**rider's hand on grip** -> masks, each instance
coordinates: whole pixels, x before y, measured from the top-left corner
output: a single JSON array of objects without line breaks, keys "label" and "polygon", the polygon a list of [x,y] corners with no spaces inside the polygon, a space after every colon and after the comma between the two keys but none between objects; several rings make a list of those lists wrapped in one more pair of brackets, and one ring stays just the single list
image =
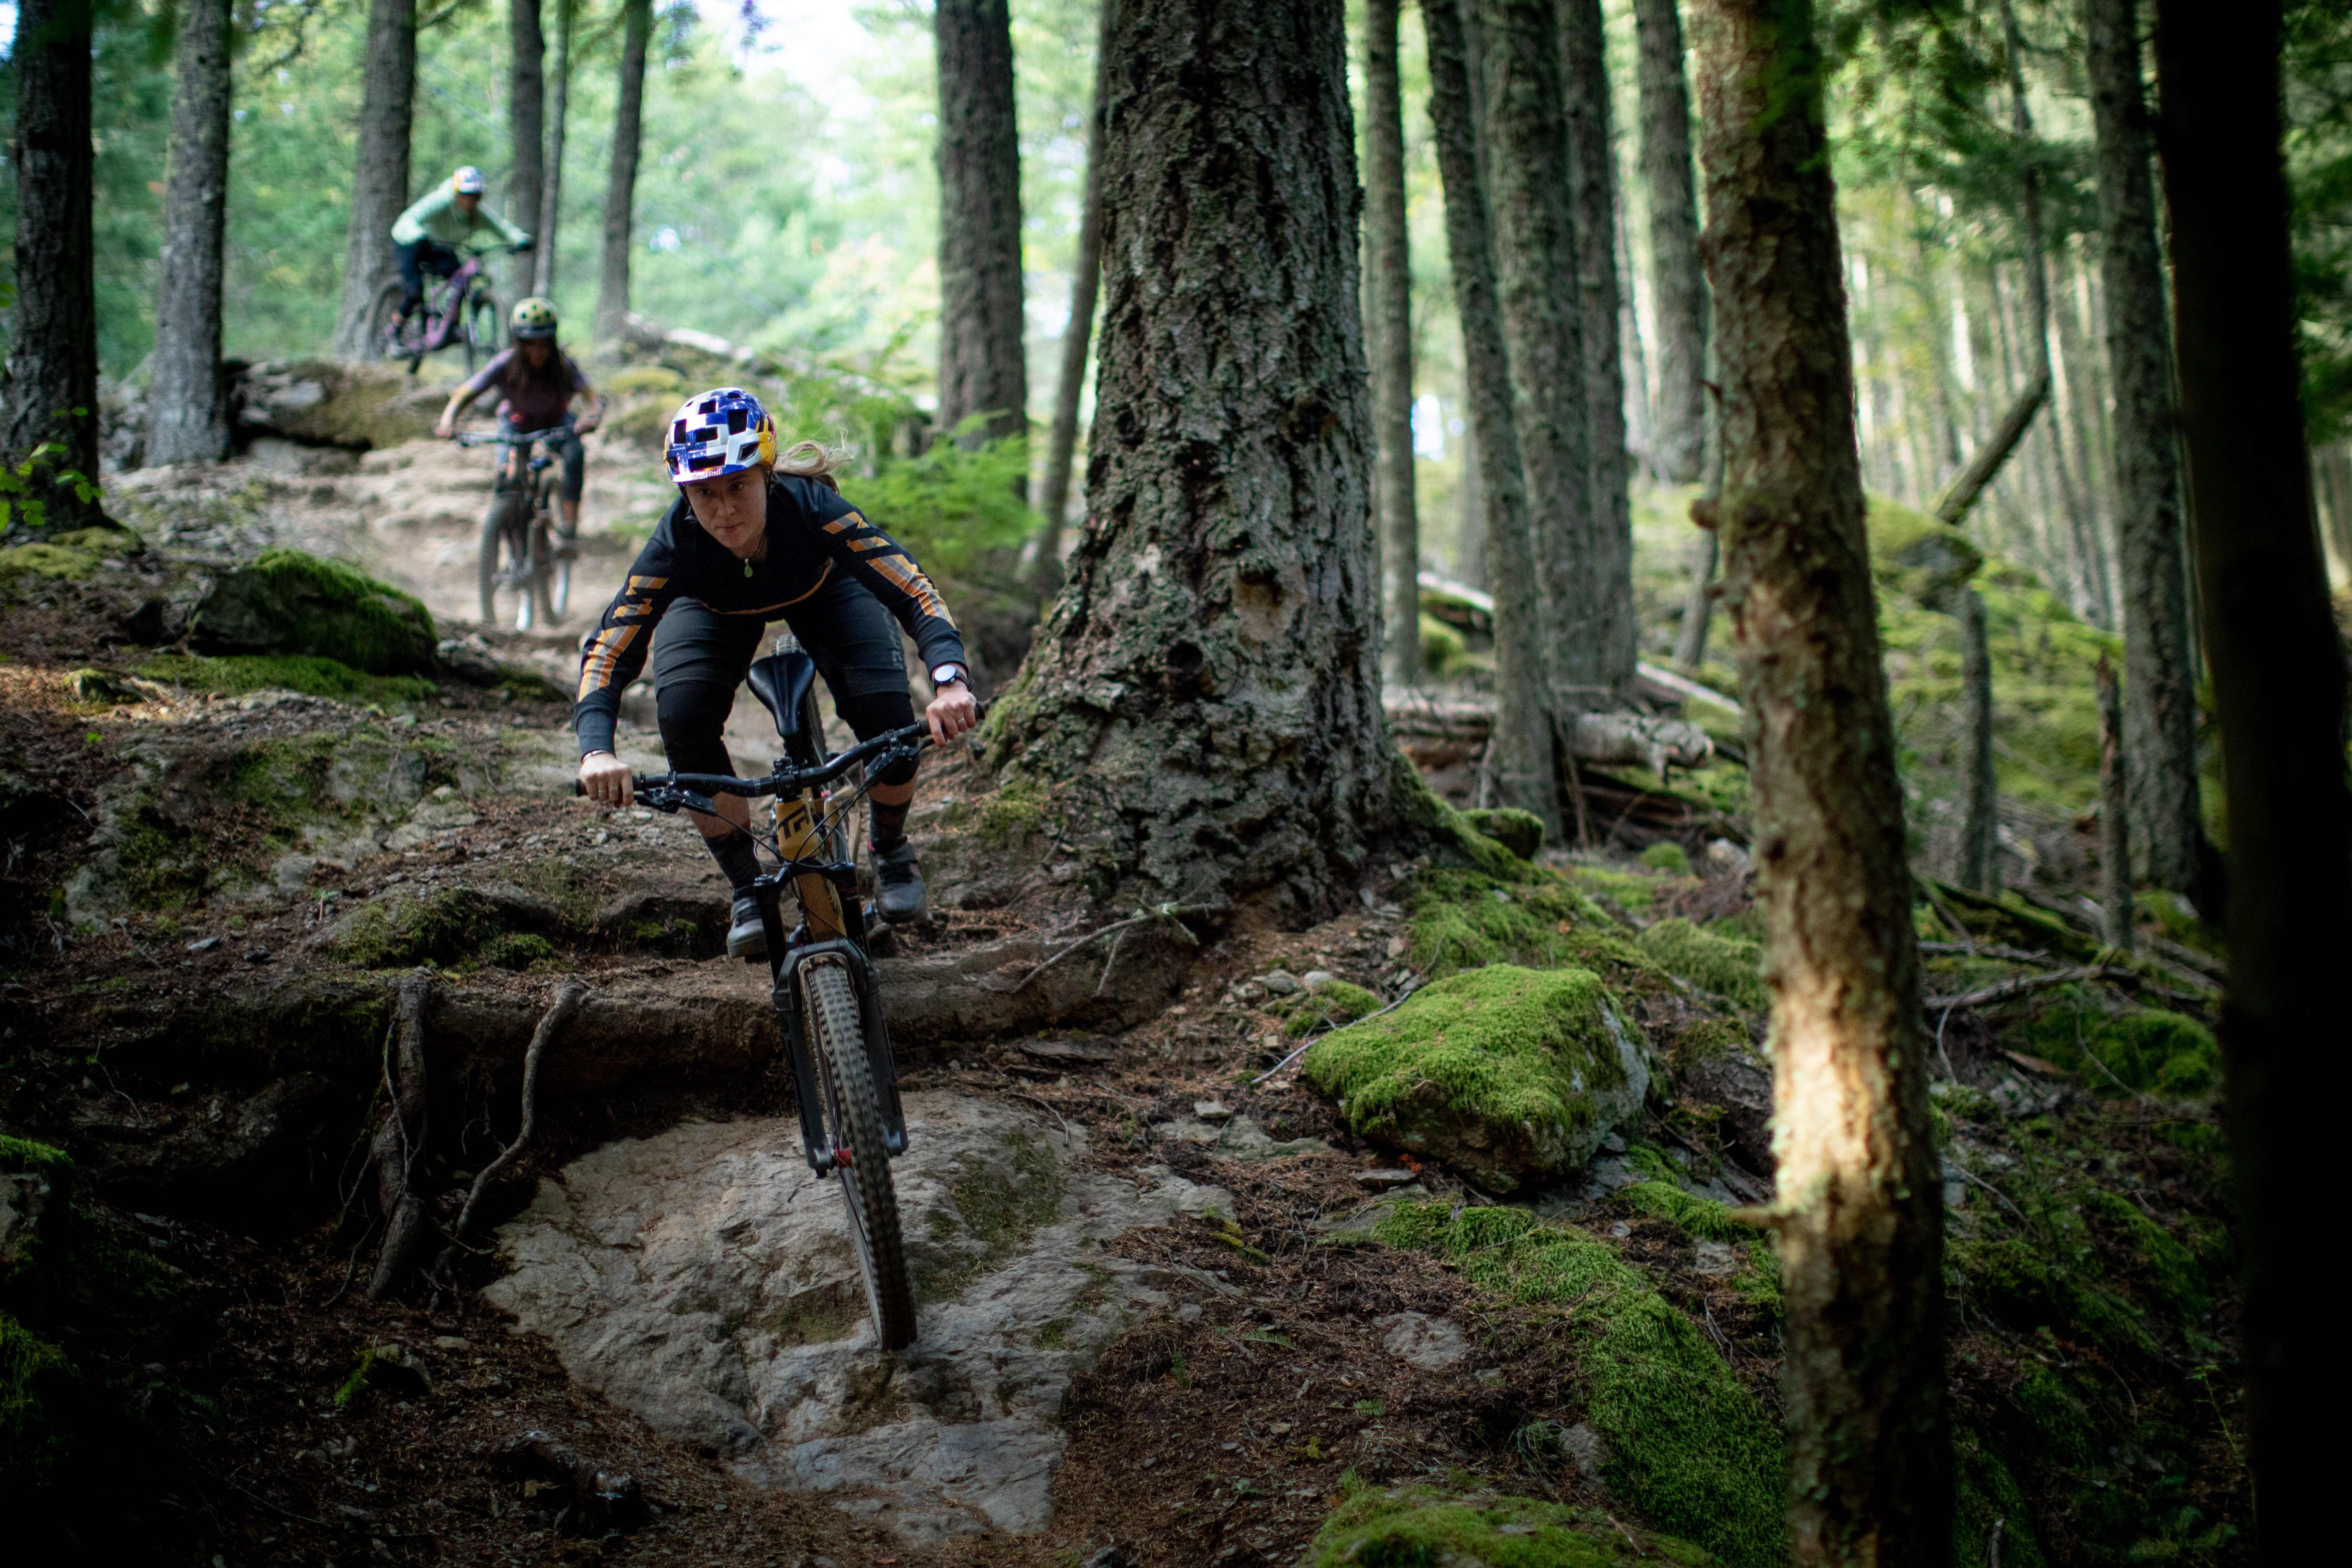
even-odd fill
[{"label": "rider's hand on grip", "polygon": [[626,808],[633,802],[632,777],[629,766],[611,752],[596,752],[583,757],[580,764],[577,786],[578,794],[609,805]]}]

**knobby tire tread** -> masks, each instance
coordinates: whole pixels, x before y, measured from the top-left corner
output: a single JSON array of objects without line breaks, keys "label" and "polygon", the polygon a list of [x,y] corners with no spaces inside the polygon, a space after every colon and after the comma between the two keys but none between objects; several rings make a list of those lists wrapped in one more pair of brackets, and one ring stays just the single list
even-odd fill
[{"label": "knobby tire tread", "polygon": [[850,1150],[854,1164],[837,1171],[859,1255],[878,1342],[886,1352],[903,1349],[916,1339],[916,1316],[877,1096],[866,1051],[861,1011],[846,969],[838,963],[820,961],[803,967],[801,979],[806,1033],[828,1103],[826,1120],[836,1146]]}]

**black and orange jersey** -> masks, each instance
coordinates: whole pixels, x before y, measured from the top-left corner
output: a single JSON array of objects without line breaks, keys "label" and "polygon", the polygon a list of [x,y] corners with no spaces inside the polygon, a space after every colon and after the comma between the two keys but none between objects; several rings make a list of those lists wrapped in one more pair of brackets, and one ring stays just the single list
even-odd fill
[{"label": "black and orange jersey", "polygon": [[817,479],[778,476],[768,488],[765,557],[747,563],[730,552],[701,528],[681,495],[664,516],[584,647],[574,718],[582,753],[611,750],[621,692],[642,672],[656,625],[674,599],[688,596],[723,615],[781,620],[790,606],[815,594],[838,573],[849,573],[891,611],[917,644],[925,668],[968,662],[960,633],[940,595],[908,552],[867,521],[848,500]]}]

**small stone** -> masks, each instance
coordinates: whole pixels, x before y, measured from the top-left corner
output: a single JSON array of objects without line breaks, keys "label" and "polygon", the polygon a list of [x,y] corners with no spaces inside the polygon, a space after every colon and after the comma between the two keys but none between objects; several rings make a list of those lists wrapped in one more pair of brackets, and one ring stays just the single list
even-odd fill
[{"label": "small stone", "polygon": [[1221,1102],[1213,1100],[1201,1100],[1194,1103],[1194,1114],[1200,1121],[1213,1122],[1228,1121],[1234,1113]]},{"label": "small stone", "polygon": [[1190,1322],[1202,1317],[1202,1308],[1198,1302],[1186,1302],[1178,1307],[1174,1315],[1180,1321]]},{"label": "small stone", "polygon": [[1621,1133],[1612,1131],[1602,1138],[1601,1148],[1608,1153],[1620,1154],[1626,1152],[1628,1146],[1626,1141]]},{"label": "small stone", "polygon": [[1288,1422],[1278,1422],[1271,1424],[1269,1430],[1275,1435],[1279,1436],[1286,1434],[1293,1430],[1293,1424]]},{"label": "small stone", "polygon": [[1407,1310],[1374,1321],[1373,1329],[1385,1331],[1381,1342],[1387,1352],[1423,1370],[1438,1371],[1456,1363],[1467,1355],[1466,1341],[1461,1329],[1449,1320]]},{"label": "small stone", "polygon": [[1612,1237],[1622,1238],[1630,1237],[1630,1225],[1623,1221],[1617,1221],[1611,1227],[1610,1233]]},{"label": "small stone", "polygon": [[1225,1442],[1220,1446],[1221,1451],[1227,1452],[1238,1451],[1240,1445],[1236,1442]]},{"label": "small stone", "polygon": [[1300,983],[1306,991],[1311,994],[1318,992],[1336,978],[1330,972],[1319,969],[1307,972],[1301,979]]},{"label": "small stone", "polygon": [[213,952],[221,945],[223,939],[219,934],[190,942],[185,944],[185,951],[197,953]]},{"label": "small stone", "polygon": [[247,950],[244,955],[247,962],[255,963],[266,963],[271,959],[271,950],[266,946],[257,945]]},{"label": "small stone", "polygon": [[1537,1531],[1537,1528],[1529,1524],[1516,1521],[1503,1524],[1498,1527],[1498,1533],[1508,1535],[1534,1535]]},{"label": "small stone", "polygon": [[1353,1179],[1357,1184],[1375,1192],[1385,1192],[1412,1184],[1418,1178],[1412,1171],[1402,1169],[1378,1169],[1354,1173]]},{"label": "small stone", "polygon": [[1731,1274],[1738,1266],[1738,1258],[1731,1245],[1720,1241],[1700,1240],[1696,1243],[1695,1271],[1703,1276],[1716,1277]]},{"label": "small stone", "polygon": [[1706,859],[1712,866],[1734,872],[1744,873],[1751,864],[1751,858],[1748,852],[1726,838],[1718,837],[1708,842],[1706,848]]},{"label": "small stone", "polygon": [[1477,1370],[1474,1373],[1475,1378],[1483,1383],[1497,1385],[1503,1383],[1505,1376],[1504,1370],[1500,1366]]},{"label": "small stone", "polygon": [[1273,995],[1281,996],[1295,994],[1301,990],[1301,983],[1297,977],[1283,970],[1277,969],[1257,977],[1256,982]]},{"label": "small stone", "polygon": [[432,1342],[435,1348],[445,1351],[463,1351],[470,1349],[470,1342],[463,1336],[449,1334],[440,1334],[435,1336]]}]

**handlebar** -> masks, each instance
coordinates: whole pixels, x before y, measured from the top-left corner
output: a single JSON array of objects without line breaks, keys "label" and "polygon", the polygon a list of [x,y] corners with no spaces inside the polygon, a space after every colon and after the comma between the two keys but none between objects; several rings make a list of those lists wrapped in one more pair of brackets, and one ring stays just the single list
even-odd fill
[{"label": "handlebar", "polygon": [[571,433],[571,427],[560,426],[535,432],[524,433],[459,431],[452,437],[458,445],[469,447],[488,444],[512,446],[526,446],[551,439]]},{"label": "handlebar", "polygon": [[[730,795],[750,798],[791,794],[833,782],[860,763],[878,762],[886,767],[902,758],[893,754],[905,748],[905,759],[910,759],[932,743],[928,721],[921,721],[871,738],[816,766],[802,769],[780,768],[766,777],[752,779],[710,774],[669,773],[659,775],[633,775],[630,788],[642,805],[669,814],[682,808],[712,814],[711,795]],[[584,795],[584,786],[575,778],[574,797]]]}]

